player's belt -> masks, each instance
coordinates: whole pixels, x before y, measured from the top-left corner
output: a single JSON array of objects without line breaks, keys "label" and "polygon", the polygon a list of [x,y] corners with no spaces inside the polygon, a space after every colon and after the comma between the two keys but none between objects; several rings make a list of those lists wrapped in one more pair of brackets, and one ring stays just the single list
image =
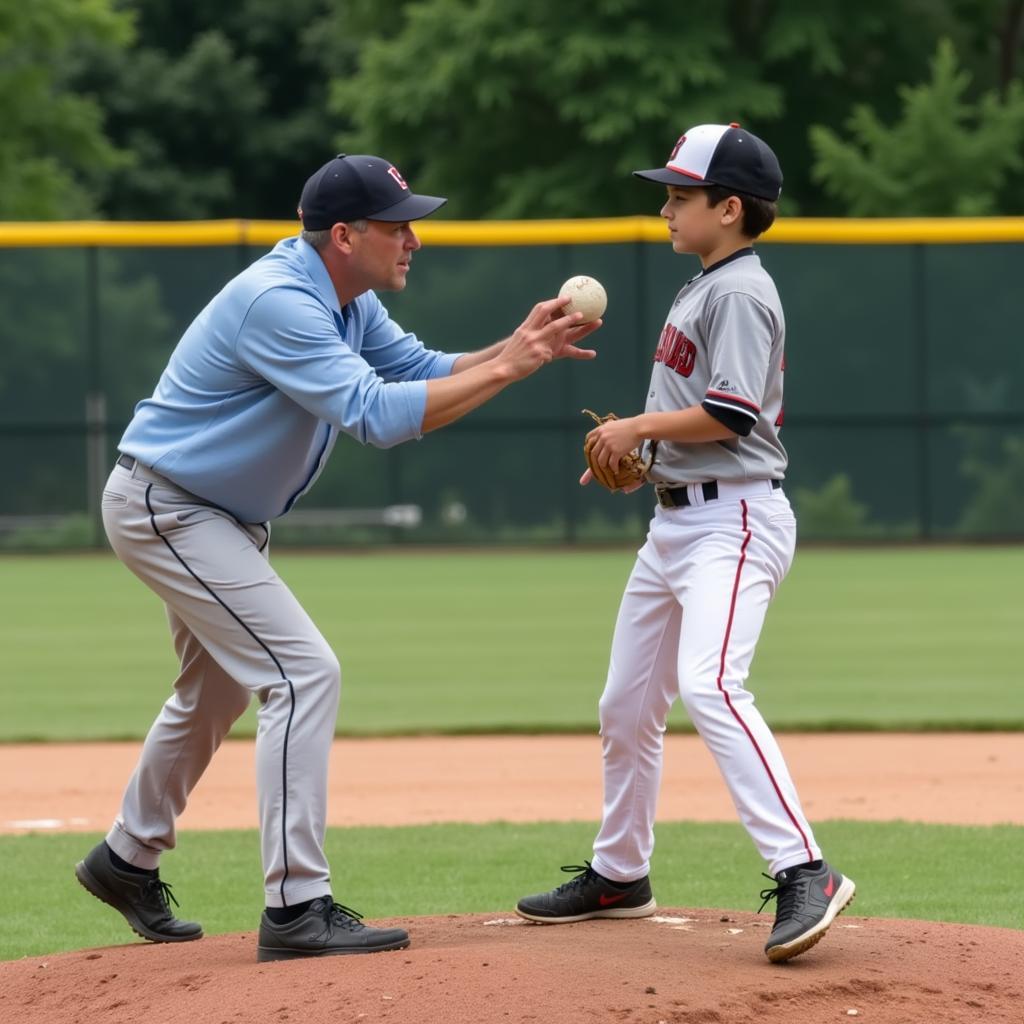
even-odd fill
[{"label": "player's belt", "polygon": [[[699,489],[704,503],[711,501],[718,500],[720,496],[720,488],[717,480],[688,486],[672,487],[656,487],[656,494],[659,505],[663,508],[678,508],[698,504],[691,497],[691,489]],[[782,485],[780,480],[760,481],[762,489],[766,483],[770,483],[771,489],[779,489]],[[731,492],[738,487],[742,489],[745,485],[736,485],[729,483],[725,483],[721,490]],[[756,493],[753,486],[750,494]]]},{"label": "player's belt", "polygon": [[154,483],[167,484],[172,483],[166,478],[137,461],[133,456],[121,453],[116,460],[116,465],[120,466],[133,473],[136,478]]}]

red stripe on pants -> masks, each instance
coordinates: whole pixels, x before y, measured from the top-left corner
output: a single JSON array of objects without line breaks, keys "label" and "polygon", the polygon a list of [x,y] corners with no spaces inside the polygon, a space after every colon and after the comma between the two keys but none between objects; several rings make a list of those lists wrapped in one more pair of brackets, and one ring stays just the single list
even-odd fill
[{"label": "red stripe on pants", "polygon": [[729,615],[721,652],[719,673],[716,682],[717,688],[722,694],[730,712],[743,729],[754,748],[786,813],[800,836],[806,850],[809,862],[814,859],[806,836],[786,801],[780,789],[768,763],[754,736],[734,706],[723,684],[727,651],[732,628],[741,575],[746,556],[746,550],[752,535],[748,526],[748,507],[745,500],[741,500],[743,539],[732,592]]}]

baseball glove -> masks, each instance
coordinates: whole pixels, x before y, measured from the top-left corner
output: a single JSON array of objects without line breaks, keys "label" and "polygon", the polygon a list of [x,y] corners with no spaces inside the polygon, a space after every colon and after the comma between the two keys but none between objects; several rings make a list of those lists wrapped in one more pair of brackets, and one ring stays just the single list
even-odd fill
[{"label": "baseball glove", "polygon": [[[620,458],[617,471],[609,466],[600,466],[592,456],[593,440],[587,440],[584,445],[584,456],[594,479],[609,490],[615,492],[646,480],[646,475],[651,463],[644,461],[636,449]],[[613,412],[602,417],[588,409],[583,409],[583,413],[588,415],[599,425],[618,418]]]}]

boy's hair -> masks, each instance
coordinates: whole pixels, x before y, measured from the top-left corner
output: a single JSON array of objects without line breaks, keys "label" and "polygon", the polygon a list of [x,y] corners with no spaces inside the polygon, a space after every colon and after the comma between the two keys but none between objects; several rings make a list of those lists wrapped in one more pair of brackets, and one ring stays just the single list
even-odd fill
[{"label": "boy's hair", "polygon": [[734,194],[742,203],[743,212],[741,230],[744,235],[752,239],[756,238],[768,230],[774,221],[777,213],[777,202],[758,197],[717,185],[710,185],[704,189],[709,206],[715,206]]}]

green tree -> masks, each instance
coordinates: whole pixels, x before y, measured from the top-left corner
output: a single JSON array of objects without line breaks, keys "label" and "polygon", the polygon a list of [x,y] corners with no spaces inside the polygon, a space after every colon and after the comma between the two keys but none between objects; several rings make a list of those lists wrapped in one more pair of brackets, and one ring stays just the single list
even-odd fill
[{"label": "green tree", "polygon": [[[466,216],[602,215],[650,210],[650,194],[630,178],[629,170],[662,159],[676,134],[700,120],[739,120],[772,141],[786,172],[784,213],[835,214],[845,201],[814,183],[808,125],[841,125],[853,105],[886,111],[902,84],[925,80],[937,39],[949,37],[976,90],[1009,100],[1019,77],[1024,0],[865,0],[853,7],[841,0],[696,0],[685,6],[670,0],[562,0],[288,0],[236,0],[226,5],[174,0],[0,0],[0,102],[6,118],[0,138],[0,216],[70,216],[100,211],[113,218],[292,217],[298,189],[311,168],[338,148],[378,151],[396,160],[417,183],[452,196],[451,213]],[[1024,175],[1007,177],[994,203],[1010,203]],[[134,46],[124,46],[132,22],[137,27]]]},{"label": "green tree", "polygon": [[132,35],[130,17],[113,9],[112,0],[0,0],[0,109],[3,113],[0,134],[0,219],[17,220],[88,216],[94,212],[93,194],[100,174],[118,165],[119,155],[104,136],[101,109],[93,97],[74,93],[63,70],[73,48],[88,41],[101,41],[113,51],[123,50]]},{"label": "green tree", "polygon": [[418,187],[450,195],[450,214],[469,217],[610,215],[650,210],[650,197],[630,178],[630,171],[663,159],[677,134],[699,121],[738,120],[769,140],[780,155],[786,177],[783,212],[836,213],[837,202],[811,180],[810,124],[839,124],[855,102],[883,110],[901,84],[925,76],[937,39],[949,35],[969,58],[968,65],[986,87],[997,88],[1002,70],[993,54],[1002,39],[1011,55],[1021,46],[1004,9],[1018,0],[866,0],[852,8],[841,0],[789,0],[783,5],[754,0],[675,2],[671,0],[566,0],[554,6],[541,0],[416,0],[352,0],[336,7],[328,27],[335,46],[348,50],[357,39],[357,67],[334,75],[331,108],[353,125],[339,140],[344,150],[382,152],[405,168]]},{"label": "green tree", "polygon": [[337,51],[323,45],[321,25],[331,9],[332,0],[240,0],[229,5],[165,0],[122,0],[134,12],[138,43],[128,54],[106,45],[82,45],[77,51],[71,76],[78,86],[101,97],[111,139],[131,153],[131,160],[108,175],[101,198],[104,212],[113,219],[185,219],[219,217],[293,218],[302,184],[314,166],[333,155],[332,137],[346,125],[344,117],[329,118],[326,112],[328,70],[346,66]]},{"label": "green tree", "polygon": [[[821,124],[811,128],[811,141],[817,158],[813,174],[829,194],[842,201],[846,212],[855,216],[977,216],[1000,212],[999,195],[1009,175],[1024,168],[1024,91],[1018,81],[1007,84],[1004,99],[992,90],[973,102],[966,96],[972,77],[960,68],[952,42],[945,39],[937,47],[928,83],[900,89],[901,108],[899,120],[888,127],[873,109],[858,105],[847,122],[849,141]],[[1015,210],[1002,212],[1024,212],[1024,206],[1018,197]]]},{"label": "green tree", "polygon": [[[680,128],[679,106],[688,94],[690,121],[717,118],[724,109],[757,119],[780,113],[780,89],[760,81],[752,64],[739,61],[729,74],[724,61],[734,42],[716,5],[702,3],[700,13],[666,6],[667,22],[645,16],[643,0],[625,0],[594,5],[571,0],[556,5],[540,0],[430,0],[402,6],[400,27],[364,39],[357,75],[333,79],[331,109],[351,115],[355,129],[343,137],[343,149],[383,153],[403,166],[420,189],[450,194],[453,215],[523,217],[624,213],[636,205],[621,186],[631,170],[665,157]],[[343,19],[338,34],[348,34]],[[621,187],[608,188],[617,177]]]}]

